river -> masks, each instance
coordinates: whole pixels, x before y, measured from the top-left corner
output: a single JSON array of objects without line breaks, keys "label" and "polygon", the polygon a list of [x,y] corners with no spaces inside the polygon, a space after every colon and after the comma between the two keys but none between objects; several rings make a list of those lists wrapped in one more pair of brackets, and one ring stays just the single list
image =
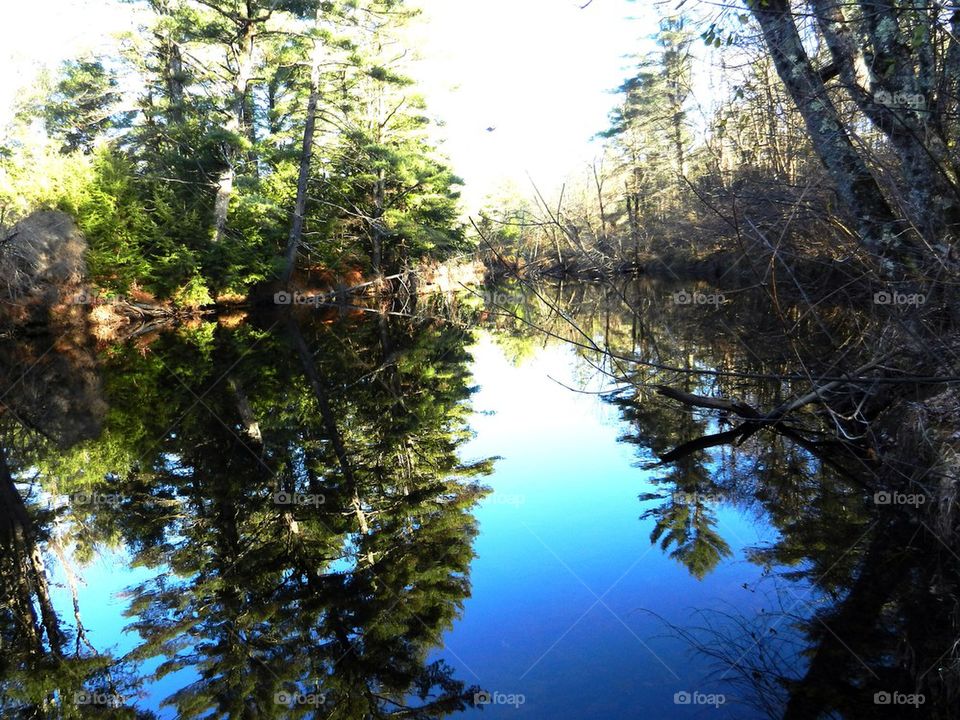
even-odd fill
[{"label": "river", "polygon": [[[66,332],[28,337],[4,350],[3,438],[4,510],[1,708],[5,717],[320,717],[329,718],[486,716],[510,718],[803,717],[811,706],[849,718],[918,710],[908,682],[887,667],[897,650],[896,628],[922,622],[923,606],[876,594],[905,533],[918,553],[930,553],[909,514],[894,518],[808,426],[737,431],[729,411],[691,407],[657,391],[663,384],[683,393],[737,398],[768,409],[791,397],[790,367],[814,367],[824,342],[858,331],[842,307],[813,323],[795,314],[797,344],[772,342],[783,312],[758,295],[725,296],[712,288],[641,283],[607,287],[585,284],[488,288],[409,313],[303,308],[205,320],[112,346]],[[932,627],[914,649],[918,666],[950,648]],[[917,564],[910,591],[923,594],[924,570]]]}]

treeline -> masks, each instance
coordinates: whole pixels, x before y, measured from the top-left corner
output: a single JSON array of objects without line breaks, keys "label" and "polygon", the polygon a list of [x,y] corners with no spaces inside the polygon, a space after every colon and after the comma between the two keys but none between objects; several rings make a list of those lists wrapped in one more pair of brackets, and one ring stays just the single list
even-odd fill
[{"label": "treeline", "polygon": [[468,244],[457,218],[458,181],[429,140],[431,121],[411,79],[405,75],[404,28],[417,14],[399,0],[141,0],[134,3],[143,24],[124,38],[116,57],[80,58],[65,63],[58,74],[27,95],[0,145],[0,225],[9,227],[38,207],[56,207],[75,216],[90,245],[88,259],[93,282],[121,293],[133,287],[189,305],[248,293],[256,284],[289,277],[298,265],[383,275],[421,257],[442,258]]},{"label": "treeline", "polygon": [[[888,277],[905,277],[926,269],[941,273],[954,262],[951,250],[957,221],[960,114],[960,12],[945,5],[901,1],[833,3],[828,1],[748,0],[737,8],[701,3],[685,15],[664,16],[651,51],[636,58],[635,72],[622,83],[600,155],[582,177],[570,181],[559,198],[540,195],[488,209],[481,230],[509,263],[558,271],[651,268],[661,262],[676,271],[696,265],[728,269],[732,256],[746,258],[740,269],[764,269],[773,255],[782,261],[862,261],[858,266]],[[709,63],[712,98],[695,78]],[[699,44],[707,44],[706,58],[696,59]]]}]

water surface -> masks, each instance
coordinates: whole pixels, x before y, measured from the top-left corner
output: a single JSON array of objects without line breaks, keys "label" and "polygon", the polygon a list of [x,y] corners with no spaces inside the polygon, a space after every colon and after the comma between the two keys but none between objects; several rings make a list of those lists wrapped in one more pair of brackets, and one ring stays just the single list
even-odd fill
[{"label": "water surface", "polygon": [[[0,669],[1,706],[9,717],[444,717],[482,712],[498,717],[780,717],[815,699],[826,672],[844,693],[845,717],[869,716],[874,704],[875,679],[890,656],[889,637],[874,626],[892,622],[874,596],[890,546],[877,531],[876,508],[844,467],[799,429],[767,429],[724,443],[698,439],[731,432],[726,414],[694,409],[656,392],[659,385],[774,407],[792,392],[782,376],[789,354],[816,349],[822,326],[801,328],[799,349],[762,341],[776,321],[761,301],[740,296],[737,308],[670,303],[677,289],[646,285],[612,288],[568,286],[496,290],[494,303],[466,295],[410,317],[363,311],[250,316],[242,322],[203,322],[114,346],[39,336],[5,349],[4,441],[3,635],[7,659]],[[861,613],[856,634],[835,644],[830,615]],[[838,311],[829,331],[842,333],[848,316]],[[892,538],[910,529],[893,523]]]}]

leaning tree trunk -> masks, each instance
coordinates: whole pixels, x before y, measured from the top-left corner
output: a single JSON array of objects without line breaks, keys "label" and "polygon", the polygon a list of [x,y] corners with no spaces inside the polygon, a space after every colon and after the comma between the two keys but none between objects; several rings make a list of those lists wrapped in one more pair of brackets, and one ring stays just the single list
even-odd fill
[{"label": "leaning tree trunk", "polygon": [[315,41],[311,64],[310,89],[305,121],[294,212],[285,254],[285,263],[282,279],[283,287],[287,286],[294,271],[303,228],[306,206],[310,167],[312,159],[320,78],[320,43]]},{"label": "leaning tree trunk", "polygon": [[[833,63],[847,92],[860,109],[887,138],[897,155],[903,169],[907,200],[906,215],[929,243],[940,241],[947,227],[960,221],[960,194],[937,112],[939,107],[931,102],[935,83],[929,18],[924,18],[917,28],[926,32],[915,33],[916,52],[902,40],[898,18],[887,12],[882,13],[871,7],[864,7],[864,23],[873,54],[872,67],[888,68],[884,73],[870,73],[856,29],[836,0],[811,0],[818,24],[826,40]],[[915,99],[914,106],[877,102],[882,93],[891,98],[903,93]],[[914,71],[914,55],[920,58],[918,71]]]},{"label": "leaning tree trunk", "polygon": [[[369,525],[360,494],[360,482],[353,470],[327,391],[325,381],[296,323],[292,318],[288,318],[288,330],[294,342],[307,378],[319,406],[321,417],[342,473],[351,494],[350,502],[361,534],[365,536],[369,533]],[[373,553],[367,553],[364,559],[367,564],[373,565]]]},{"label": "leaning tree trunk", "polygon": [[[910,546],[917,532],[898,518],[891,517],[875,528],[869,545],[863,554],[858,574],[845,598],[830,611],[816,614],[809,620],[808,639],[813,641],[807,652],[808,662],[803,676],[792,683],[783,716],[784,720],[803,720],[829,716],[839,710],[855,710],[858,705],[849,702],[861,688],[856,683],[865,672],[877,677],[866,661],[872,660],[859,645],[876,634],[877,625],[882,622],[884,607],[889,605],[899,583],[909,576],[909,555],[895,548]],[[883,677],[893,688],[897,675],[891,674]]]},{"label": "leaning tree trunk", "polygon": [[903,233],[904,227],[898,220],[885,199],[879,186],[853,145],[827,92],[820,74],[815,70],[803,46],[788,0],[751,0],[751,11],[761,26],[763,37],[781,79],[803,118],[812,146],[832,177],[841,205],[857,222],[862,242],[866,249],[882,259],[884,272],[895,273],[913,266],[916,258],[915,244]]}]

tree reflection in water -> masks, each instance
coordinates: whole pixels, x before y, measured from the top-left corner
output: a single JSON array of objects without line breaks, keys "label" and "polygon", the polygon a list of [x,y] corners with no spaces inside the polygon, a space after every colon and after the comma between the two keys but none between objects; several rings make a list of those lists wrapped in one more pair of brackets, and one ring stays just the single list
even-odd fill
[{"label": "tree reflection in water", "polygon": [[[428,660],[471,592],[468,575],[476,526],[470,510],[487,491],[475,481],[490,470],[489,460],[463,466],[456,451],[468,436],[468,333],[446,322],[424,321],[352,325],[338,333],[319,323],[293,324],[283,332],[246,327],[230,332],[211,324],[156,339],[145,354],[130,348],[112,349],[101,370],[110,407],[106,432],[61,453],[41,434],[7,416],[3,469],[4,663],[2,681],[4,717],[134,717],[135,681],[117,677],[145,659],[161,660],[149,681],[181,671],[181,688],[163,701],[181,717],[444,717],[473,703],[474,692],[444,662]],[[97,546],[128,547],[135,565],[153,569],[151,578],[128,590],[130,626],[143,640],[123,659],[100,655],[81,642],[82,627],[67,631],[50,602],[41,547],[55,541],[72,548],[79,558]],[[21,501],[27,490],[80,494],[81,498],[117,498],[116,502],[68,504],[55,513]],[[14,450],[15,442],[30,444],[29,451]]]},{"label": "tree reflection in water", "polygon": [[[650,538],[701,580],[731,552],[716,528],[715,508],[726,506],[762,516],[780,533],[776,541],[749,551],[748,558],[763,568],[780,613],[752,616],[716,609],[700,611],[695,621],[672,629],[717,662],[717,677],[738,680],[755,706],[771,717],[797,718],[956,717],[960,702],[960,559],[957,553],[958,520],[951,488],[958,479],[955,453],[949,449],[955,397],[950,389],[893,385],[886,399],[903,402],[902,426],[870,427],[866,439],[854,420],[877,414],[865,399],[835,391],[830,398],[836,411],[828,419],[806,407],[772,422],[757,422],[767,408],[784,408],[797,393],[785,378],[802,366],[814,377],[831,374],[834,348],[844,348],[847,365],[867,362],[872,339],[884,333],[884,323],[847,307],[823,308],[819,314],[772,307],[764,293],[739,298],[736,310],[720,307],[697,310],[663,301],[669,289],[642,283],[627,288],[561,289],[550,298],[551,314],[575,319],[576,331],[545,319],[548,331],[576,344],[582,357],[614,379],[616,389],[607,396],[629,426],[622,440],[637,446],[661,491],[641,494],[641,502],[660,501],[641,516],[655,521]],[[794,322],[789,343],[780,327],[785,316]],[[796,386],[806,393],[810,384],[801,376]],[[876,443],[884,445],[884,461],[877,460]],[[929,404],[914,402],[939,393]],[[910,437],[911,428],[920,428],[921,437]]]},{"label": "tree reflection in water", "polygon": [[[175,674],[177,690],[163,701],[181,717],[447,717],[472,705],[477,688],[432,655],[470,594],[469,570],[477,527],[472,511],[486,491],[477,479],[491,470],[490,460],[464,465],[457,455],[468,436],[471,331],[442,319],[408,319],[372,314],[364,322],[267,321],[228,328],[206,323],[131,346],[99,348],[99,375],[83,342],[43,360],[43,337],[4,350],[5,410],[0,417],[0,575],[0,709],[5,717],[148,717],[136,695],[156,680]],[[789,381],[799,357],[811,372],[830,375],[832,342],[869,349],[850,340],[877,330],[854,310],[837,306],[814,318],[788,309],[796,342],[781,344],[783,314],[744,294],[735,310],[722,305],[698,311],[664,302],[672,289],[639,282],[627,287],[541,286],[534,295],[511,289],[494,295],[511,303],[494,309],[463,300],[455,316],[477,321],[514,357],[530,357],[545,340],[571,342],[586,372],[599,369],[615,381],[606,398],[624,420],[623,442],[634,445],[654,487],[640,496],[652,542],[702,580],[733,555],[718,518],[729,508],[760,517],[779,533],[774,541],[747,552],[762,570],[779,611],[756,616],[712,608],[674,631],[717,662],[718,676],[741,683],[759,708],[772,717],[901,717],[913,707],[875,703],[876,693],[924,694],[917,716],[949,718],[960,704],[957,645],[959,568],[953,500],[936,489],[957,473],[938,456],[888,457],[907,478],[900,490],[929,493],[923,506],[875,502],[890,468],[877,462],[866,442],[838,441],[836,431],[809,407],[771,423],[755,419],[795,397],[803,380]],[[68,570],[92,560],[99,548],[125,549],[149,577],[128,590],[128,627],[141,638],[133,652],[116,658],[88,644],[79,607],[66,619],[51,600],[50,560]],[[904,427],[933,427],[928,407],[903,416]]]}]

